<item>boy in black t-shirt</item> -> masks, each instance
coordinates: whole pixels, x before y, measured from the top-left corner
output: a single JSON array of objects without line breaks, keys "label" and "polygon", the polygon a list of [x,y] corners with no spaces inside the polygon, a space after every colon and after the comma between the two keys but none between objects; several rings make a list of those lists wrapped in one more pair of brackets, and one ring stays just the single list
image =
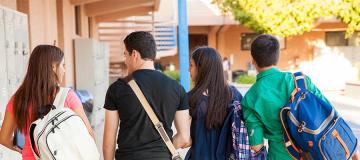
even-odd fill
[{"label": "boy in black t-shirt", "polygon": [[[119,79],[108,88],[104,108],[106,109],[103,148],[104,160],[111,160],[115,159],[136,160],[152,159],[157,160],[167,160],[171,159],[171,155],[165,144],[156,130],[141,104],[127,82],[133,78],[135,79],[158,118],[162,122],[169,137],[173,134],[171,128],[173,120],[178,133],[172,138],[175,148],[183,148],[189,146],[191,142],[190,133],[189,110],[188,98],[183,87],[178,84],[175,80],[169,78],[160,72],[154,69],[154,60],[156,56],[156,45],[153,36],[147,32],[140,31],[131,33],[125,38],[124,43],[126,48],[124,54],[129,76],[123,79]],[[115,152],[115,145],[116,136],[117,136],[117,148]],[[120,123],[120,127],[118,135],[116,135]]]}]

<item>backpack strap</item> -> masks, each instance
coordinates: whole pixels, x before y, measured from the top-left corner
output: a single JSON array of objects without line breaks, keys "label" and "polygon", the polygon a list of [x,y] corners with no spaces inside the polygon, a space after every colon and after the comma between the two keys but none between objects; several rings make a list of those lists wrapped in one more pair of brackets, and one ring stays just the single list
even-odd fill
[{"label": "backpack strap", "polygon": [[293,73],[294,82],[295,84],[295,88],[293,92],[291,94],[291,99],[293,102],[296,93],[301,90],[307,90],[306,76],[301,72],[295,72],[297,73]]},{"label": "backpack strap", "polygon": [[280,114],[280,119],[282,126],[282,127],[284,131],[283,136],[283,140],[285,144],[287,151],[291,157],[295,160],[301,160],[301,154],[302,152],[300,148],[298,148],[292,139],[292,137],[291,137],[286,124],[286,118],[290,109],[289,107],[285,107],[281,109]]},{"label": "backpack strap", "polygon": [[29,133],[30,137],[30,146],[32,147],[30,147],[32,151],[33,152],[36,159],[37,160],[41,159],[40,158],[40,156],[38,148],[36,146],[34,136],[34,132],[36,125],[36,123],[38,120],[34,122],[30,125]]},{"label": "backpack strap", "polygon": [[306,90],[307,88],[306,80],[306,76],[301,72],[297,72],[293,74],[295,83],[295,88],[298,89],[298,88],[302,90]]},{"label": "backpack strap", "polygon": [[64,104],[68,93],[70,90],[70,88],[68,88],[60,87],[60,89],[56,96],[54,101],[53,104],[57,109],[59,109],[64,108]]}]

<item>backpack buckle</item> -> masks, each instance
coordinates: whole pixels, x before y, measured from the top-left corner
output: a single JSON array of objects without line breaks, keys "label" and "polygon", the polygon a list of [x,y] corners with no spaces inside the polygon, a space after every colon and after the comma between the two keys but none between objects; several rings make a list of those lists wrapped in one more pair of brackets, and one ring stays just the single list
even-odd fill
[{"label": "backpack buckle", "polygon": [[307,122],[302,121],[300,125],[298,127],[298,132],[301,132],[299,133],[303,132],[303,128],[305,127],[306,123]]},{"label": "backpack buckle", "polygon": [[182,160],[181,156],[177,153],[177,154],[172,157],[172,160]]}]

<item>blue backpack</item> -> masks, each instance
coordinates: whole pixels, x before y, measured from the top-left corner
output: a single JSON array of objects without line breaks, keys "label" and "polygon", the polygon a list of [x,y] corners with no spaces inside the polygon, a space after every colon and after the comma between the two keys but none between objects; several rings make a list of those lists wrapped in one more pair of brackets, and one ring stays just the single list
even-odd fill
[{"label": "blue backpack", "polygon": [[295,89],[289,102],[281,110],[280,117],[284,131],[284,140],[287,150],[294,159],[302,159],[311,158],[317,160],[325,159],[326,160],[341,160],[350,159],[356,151],[357,145],[357,139],[350,128],[330,104],[324,101],[307,90],[306,79],[304,75],[300,72],[294,73],[295,85]]}]

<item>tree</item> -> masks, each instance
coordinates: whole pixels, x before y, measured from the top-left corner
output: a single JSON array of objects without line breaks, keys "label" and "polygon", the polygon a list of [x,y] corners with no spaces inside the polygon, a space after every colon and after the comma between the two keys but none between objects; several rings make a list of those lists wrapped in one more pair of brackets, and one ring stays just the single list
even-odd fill
[{"label": "tree", "polygon": [[347,26],[347,36],[351,35],[355,30],[360,30],[360,0],[213,0],[213,2],[217,4],[224,13],[232,13],[236,20],[238,21],[243,25],[259,33],[267,33],[279,36],[286,37],[301,34],[304,32],[309,31],[315,26],[315,22],[320,18],[325,17],[336,17],[344,22]]}]

